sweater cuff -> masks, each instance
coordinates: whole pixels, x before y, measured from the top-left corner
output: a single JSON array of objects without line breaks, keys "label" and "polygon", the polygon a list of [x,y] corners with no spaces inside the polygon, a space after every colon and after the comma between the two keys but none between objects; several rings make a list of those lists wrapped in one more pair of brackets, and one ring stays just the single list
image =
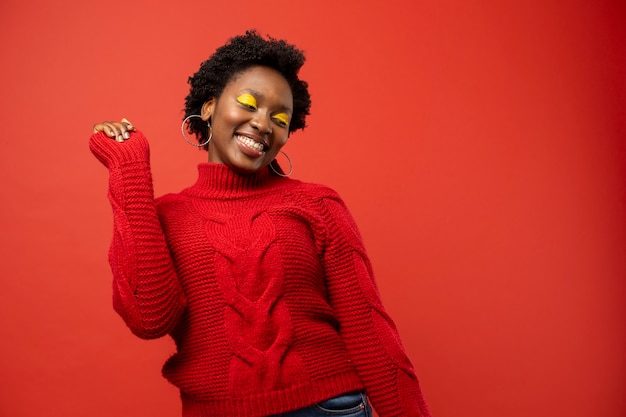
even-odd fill
[{"label": "sweater cuff", "polygon": [[121,143],[109,137],[102,132],[95,133],[90,137],[89,146],[92,152],[107,168],[118,167],[128,163],[137,162],[149,162],[149,145],[147,140],[141,132],[133,130],[130,134],[130,138]]}]

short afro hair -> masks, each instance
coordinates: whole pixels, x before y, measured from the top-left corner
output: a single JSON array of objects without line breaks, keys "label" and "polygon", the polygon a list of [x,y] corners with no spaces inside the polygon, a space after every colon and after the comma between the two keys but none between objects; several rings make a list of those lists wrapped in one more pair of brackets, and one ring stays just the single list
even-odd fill
[{"label": "short afro hair", "polygon": [[[203,104],[212,97],[219,98],[228,82],[241,73],[254,66],[265,66],[273,69],[280,73],[287,81],[291,89],[293,98],[293,112],[289,127],[289,133],[306,127],[306,117],[309,113],[311,102],[307,82],[298,79],[298,73],[305,61],[303,52],[285,41],[275,39],[268,36],[266,40],[254,30],[248,30],[245,34],[233,37],[224,45],[218,48],[209,59],[203,62],[197,72],[188,79],[190,90],[185,102],[185,118],[191,115],[200,115]],[[187,126],[188,132],[196,135],[200,143],[206,141],[208,132],[206,123],[198,118],[191,118]],[[204,145],[204,149],[208,149],[208,145]]]}]

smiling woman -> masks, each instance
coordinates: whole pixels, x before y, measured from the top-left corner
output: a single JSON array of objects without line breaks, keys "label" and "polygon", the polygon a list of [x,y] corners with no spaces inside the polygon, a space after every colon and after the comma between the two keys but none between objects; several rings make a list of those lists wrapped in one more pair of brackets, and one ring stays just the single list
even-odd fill
[{"label": "smiling woman", "polygon": [[293,99],[289,85],[281,74],[270,68],[256,65],[245,71],[228,84],[219,99],[210,98],[202,107],[202,119],[206,121],[213,119],[212,128],[213,136],[209,144],[209,161],[224,164],[239,172],[255,172],[270,163],[286,143],[289,135],[289,121],[293,106]]},{"label": "smiling woman", "polygon": [[311,104],[306,83],[297,77],[305,58],[299,50],[287,43],[248,32],[218,49],[191,79],[182,131],[196,134],[200,145],[209,151],[209,162],[200,164],[197,182],[179,193],[154,199],[147,138],[127,120],[95,124],[90,149],[110,170],[109,196],[114,212],[114,238],[109,252],[114,281],[114,307],[135,335],[148,339],[169,335],[176,341],[177,353],[164,364],[163,375],[180,390],[184,417],[219,416],[371,416],[370,400],[380,416],[429,416],[415,372],[400,342],[395,325],[382,306],[365,249],[352,217],[338,194],[329,188],[288,178],[274,161],[292,131],[303,128]]}]

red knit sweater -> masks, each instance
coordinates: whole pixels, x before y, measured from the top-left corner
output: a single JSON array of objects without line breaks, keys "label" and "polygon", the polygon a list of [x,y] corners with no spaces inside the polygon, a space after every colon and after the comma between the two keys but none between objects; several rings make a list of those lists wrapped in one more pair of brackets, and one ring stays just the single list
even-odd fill
[{"label": "red knit sweater", "polygon": [[429,416],[415,373],[402,347],[396,328],[381,304],[368,259],[354,221],[339,196],[329,188],[275,176],[266,169],[252,175],[239,175],[222,164],[200,163],[197,183],[181,192],[154,199],[149,162],[148,142],[140,132],[133,132],[130,140],[120,144],[100,133],[93,135],[89,143],[93,154],[110,169],[109,198],[113,207],[114,233],[109,258],[114,278],[114,307],[137,337],[155,338],[170,334],[178,349],[163,367],[163,375],[181,391],[184,417],[265,416],[301,408],[346,392],[364,388],[379,416]]}]

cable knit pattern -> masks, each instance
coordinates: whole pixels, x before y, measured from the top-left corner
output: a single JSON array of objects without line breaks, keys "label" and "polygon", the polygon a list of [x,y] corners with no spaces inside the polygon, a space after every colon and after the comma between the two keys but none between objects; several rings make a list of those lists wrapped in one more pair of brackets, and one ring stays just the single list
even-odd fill
[{"label": "cable knit pattern", "polygon": [[170,334],[178,350],[164,365],[163,375],[181,390],[184,417],[243,416],[260,417],[302,408],[333,396],[364,388],[379,416],[429,416],[415,373],[404,351],[395,326],[381,304],[370,264],[357,228],[342,200],[329,188],[276,176],[266,169],[251,175],[240,175],[221,164],[200,163],[197,183],[181,192],[153,199],[147,142],[141,133],[135,131],[130,140],[119,144],[102,134],[93,135],[89,144],[95,156],[110,169],[110,198],[114,215],[114,235],[110,253],[114,282],[114,306],[133,332],[144,339]]}]

